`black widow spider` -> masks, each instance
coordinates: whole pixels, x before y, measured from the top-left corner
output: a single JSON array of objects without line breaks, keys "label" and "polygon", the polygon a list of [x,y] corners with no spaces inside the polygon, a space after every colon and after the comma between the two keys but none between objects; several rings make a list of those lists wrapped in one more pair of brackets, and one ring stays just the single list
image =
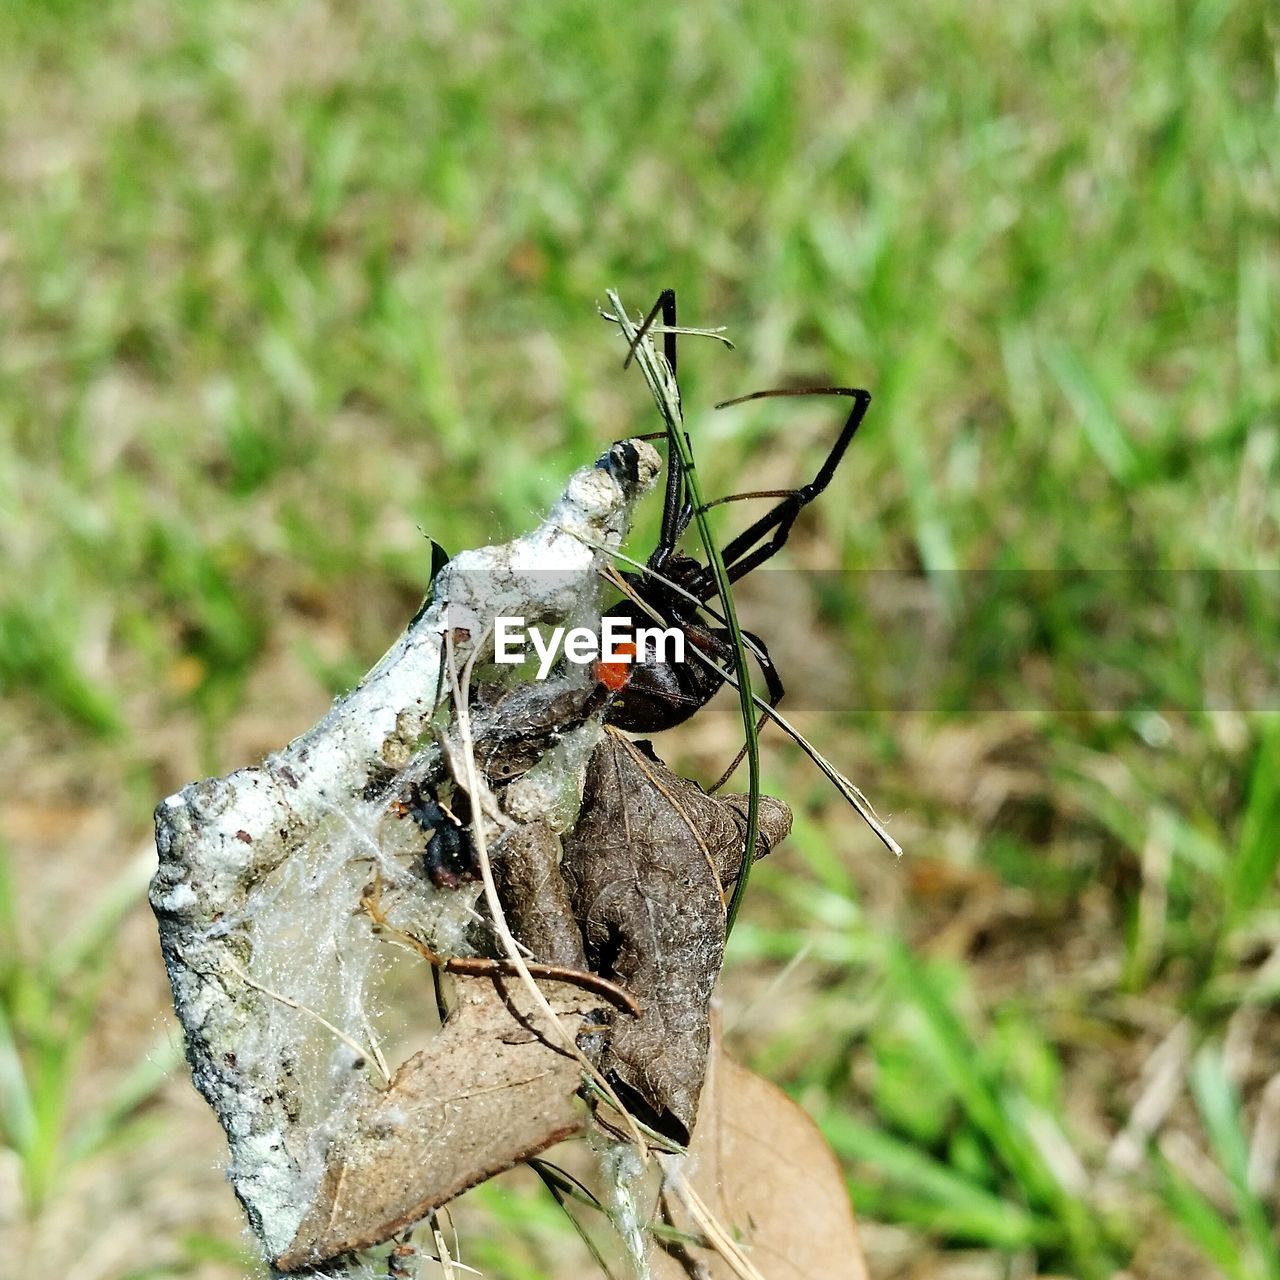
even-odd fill
[{"label": "black widow spider", "polygon": [[[605,615],[621,621],[628,631],[651,623],[655,615],[683,631],[687,641],[707,659],[681,662],[638,659],[630,663],[595,663],[597,691],[588,701],[598,707],[600,695],[610,698],[604,721],[627,732],[658,732],[679,725],[708,703],[724,682],[723,671],[733,668],[734,654],[728,629],[704,623],[698,611],[717,591],[712,570],[677,549],[695,512],[679,457],[669,450],[665,495],[659,540],[643,571],[622,574],[630,595],[612,606]],[[768,397],[834,395],[852,398],[853,406],[834,445],[813,480],[797,489],[748,492],[713,500],[708,507],[746,499],[777,498],[782,500],[723,547],[722,555],[730,582],[736,582],[773,556],[784,544],[800,512],[828,487],[872,400],[866,390],[842,387],[762,390],[717,404],[718,409]],[[436,887],[453,887],[477,874],[466,826],[468,810],[453,816],[435,795],[414,791],[396,809],[432,834],[424,859],[424,872]],[[665,290],[639,329],[627,361],[661,314],[665,358],[674,376],[676,369],[676,307],[674,290]],[[764,675],[770,705],[776,706],[785,693],[783,683],[762,639],[744,630]],[[623,455],[623,466],[634,465],[634,450]]]},{"label": "black widow spider", "polygon": [[[631,629],[651,625],[655,614],[683,631],[688,645],[696,647],[708,661],[660,661],[638,657],[631,663],[596,663],[594,673],[598,682],[615,692],[605,722],[630,732],[658,732],[679,725],[708,703],[724,682],[723,670],[732,669],[734,653],[727,628],[706,625],[698,616],[699,608],[717,592],[713,570],[677,549],[694,513],[679,456],[669,447],[664,505],[658,543],[647,561],[647,571],[622,574],[632,596],[609,608],[606,614]],[[708,507],[745,499],[773,497],[782,500],[724,546],[722,556],[730,582],[736,582],[776,554],[785,543],[800,512],[828,487],[872,400],[865,389],[829,387],[756,391],[715,405],[719,409],[766,397],[834,395],[852,398],[853,405],[838,438],[812,481],[796,489],[742,493],[710,501]],[[661,313],[665,357],[674,378],[677,364],[675,292],[669,288],[662,293],[634,338],[626,363]],[[762,640],[746,630],[742,634],[754,646],[772,707],[782,699],[785,688]]]}]

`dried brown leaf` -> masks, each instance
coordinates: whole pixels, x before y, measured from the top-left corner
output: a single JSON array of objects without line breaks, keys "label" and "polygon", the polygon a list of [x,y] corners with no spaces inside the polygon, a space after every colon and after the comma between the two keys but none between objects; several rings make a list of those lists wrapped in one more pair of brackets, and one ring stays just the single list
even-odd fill
[{"label": "dried brown leaf", "polygon": [[[459,979],[456,1005],[433,1043],[401,1065],[388,1088],[370,1096],[332,1145],[318,1192],[291,1245],[274,1263],[282,1271],[296,1270],[385,1241],[458,1194],[582,1129],[588,1113],[577,1094],[582,1078],[581,1066],[550,1037],[540,1033],[530,999],[518,982]],[[574,986],[548,983],[543,989],[557,1015],[590,1055],[599,1052],[599,1025],[614,1013],[602,998]]]},{"label": "dried brown leaf", "polygon": [[560,869],[562,851],[560,839],[547,823],[539,821],[514,827],[504,834],[494,849],[493,871],[506,919],[514,934],[539,962],[582,970],[587,968],[581,935]]},{"label": "dried brown leaf", "polygon": [[[836,1159],[809,1116],[778,1088],[732,1060],[723,1051],[716,1035],[701,1110],[681,1175],[764,1280],[867,1280],[867,1271],[842,1173]],[[651,1249],[652,1280],[740,1280],[741,1273],[718,1251],[690,1244],[666,1244]],[[691,1237],[703,1235],[674,1186],[667,1186],[662,1199],[672,1224]]]},{"label": "dried brown leaf", "polygon": [[[610,731],[596,748],[588,765],[581,812],[573,834],[565,839],[562,870],[576,917],[583,931],[589,968],[625,987],[642,1004],[642,1017],[617,1019],[600,1068],[618,1083],[623,1101],[642,1119],[683,1146],[692,1131],[706,1066],[710,1001],[724,954],[726,904],[741,866],[746,824],[746,797],[709,795],[694,783],[676,776],[646,747]],[[756,857],[765,856],[790,830],[791,812],[781,801],[762,795]]]}]

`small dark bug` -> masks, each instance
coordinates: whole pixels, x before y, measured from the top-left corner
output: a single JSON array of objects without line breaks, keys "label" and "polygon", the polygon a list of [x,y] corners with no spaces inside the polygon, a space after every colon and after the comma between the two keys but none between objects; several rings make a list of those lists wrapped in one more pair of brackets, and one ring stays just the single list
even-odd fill
[{"label": "small dark bug", "polygon": [[423,870],[435,888],[457,888],[463,881],[476,878],[477,871],[467,823],[471,820],[465,793],[456,794],[454,804],[463,809],[463,813],[453,814],[444,807],[436,796],[414,787],[408,798],[395,806],[398,816],[411,818],[422,831],[431,833],[424,855]]},{"label": "small dark bug", "polygon": [[[646,562],[649,571],[622,574],[637,599],[624,599],[607,609],[607,615],[635,627],[653,625],[650,610],[684,632],[686,644],[697,648],[715,667],[688,654],[685,662],[647,660],[624,663],[596,663],[593,673],[598,682],[615,692],[605,722],[630,732],[658,732],[681,724],[708,702],[724,682],[720,671],[733,668],[733,649],[727,628],[711,626],[698,617],[699,603],[706,603],[717,593],[713,570],[677,549],[694,513],[679,457],[669,448],[666,486],[659,542]],[[745,499],[772,497],[781,501],[723,546],[722,556],[730,582],[738,581],[782,549],[800,512],[828,487],[872,400],[868,391],[848,387],[760,390],[716,405],[717,409],[767,397],[834,395],[852,398],[853,406],[834,445],[812,481],[794,490],[741,493],[707,503],[708,507]],[[661,313],[664,331],[664,354],[674,376],[676,365],[676,308],[674,290],[665,290],[637,333],[633,350]],[[783,683],[761,638],[744,631],[756,650],[771,705],[777,705],[784,693]]]}]

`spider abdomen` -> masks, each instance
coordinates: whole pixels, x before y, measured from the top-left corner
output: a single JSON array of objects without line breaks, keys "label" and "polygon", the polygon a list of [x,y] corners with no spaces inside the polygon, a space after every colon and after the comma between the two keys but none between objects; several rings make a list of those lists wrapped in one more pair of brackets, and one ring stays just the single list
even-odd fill
[{"label": "spider abdomen", "polygon": [[[727,641],[714,631],[679,618],[672,621],[685,635],[685,659],[639,655],[628,663],[596,663],[595,679],[616,692],[605,717],[605,722],[630,733],[662,732],[686,721],[712,698],[724,681],[718,669],[732,664],[732,650]],[[637,607],[623,605],[609,615],[635,628],[653,625],[649,615]]]}]

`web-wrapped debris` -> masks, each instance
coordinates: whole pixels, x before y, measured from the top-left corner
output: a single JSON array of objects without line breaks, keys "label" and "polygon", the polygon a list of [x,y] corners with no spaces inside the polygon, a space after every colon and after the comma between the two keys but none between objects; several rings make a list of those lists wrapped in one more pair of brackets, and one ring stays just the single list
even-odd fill
[{"label": "web-wrapped debris", "polygon": [[[364,905],[372,884],[395,927],[445,956],[473,953],[478,920],[473,893],[438,890],[425,849],[451,828],[424,829],[424,801],[435,804],[450,775],[439,742],[451,714],[442,665],[446,630],[465,654],[501,614],[577,625],[599,614],[599,567],[624,536],[634,501],[652,485],[660,462],[643,442],[626,442],[572,477],[562,497],[536,530],[510,543],[461,553],[440,571],[429,602],[375,668],[314,727],[261,765],[185,787],[162,803],[155,814],[160,863],[150,893],[194,1079],[226,1129],[230,1148],[229,1177],[269,1258],[286,1253],[320,1187],[330,1146],[384,1092],[403,1055],[414,1049],[385,1018],[386,995],[406,966],[422,963],[378,934]],[[493,781],[505,783],[515,820],[565,832],[576,819],[584,763],[599,732],[588,673],[570,670],[563,678],[519,684],[475,709],[476,749]]]}]

